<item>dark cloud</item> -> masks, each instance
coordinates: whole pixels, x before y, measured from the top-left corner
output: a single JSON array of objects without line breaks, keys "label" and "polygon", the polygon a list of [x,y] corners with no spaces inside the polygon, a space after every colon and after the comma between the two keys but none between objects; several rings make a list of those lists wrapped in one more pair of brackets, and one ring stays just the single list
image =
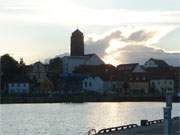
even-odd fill
[{"label": "dark cloud", "polygon": [[156,48],[141,45],[139,46],[129,45],[123,48],[119,49],[115,52],[118,57],[114,58],[118,61],[118,59],[121,60],[122,63],[132,63],[137,62],[142,64],[150,58],[162,59],[166,61],[171,65],[180,66],[180,53],[168,53],[164,51],[161,49],[154,49]]},{"label": "dark cloud", "polygon": [[146,32],[145,30],[142,30],[135,32],[131,34],[128,38],[128,40],[133,41],[146,41],[151,38],[157,33],[155,32]]},{"label": "dark cloud", "polygon": [[[126,63],[137,62],[142,64],[147,60],[150,58],[154,58],[166,60],[169,64],[177,66],[180,66],[180,53],[170,53],[166,52],[162,49],[156,49],[155,47],[147,46],[143,44],[139,45],[135,45],[131,43],[135,42],[133,41],[141,43],[150,39],[156,36],[156,32],[152,31],[153,32],[146,32],[145,30],[141,30],[133,32],[127,37],[123,36],[121,31],[117,30],[117,31],[111,33],[103,38],[96,41],[93,41],[92,38],[90,38],[86,41],[85,45],[86,43],[85,49],[86,47],[86,53],[95,53],[99,55],[102,58],[109,55],[113,57],[113,59],[114,59],[120,63]],[[125,43],[127,46],[115,50],[115,51],[108,53],[106,53],[106,49],[110,46],[109,43],[111,40],[112,39],[116,39]]]}]

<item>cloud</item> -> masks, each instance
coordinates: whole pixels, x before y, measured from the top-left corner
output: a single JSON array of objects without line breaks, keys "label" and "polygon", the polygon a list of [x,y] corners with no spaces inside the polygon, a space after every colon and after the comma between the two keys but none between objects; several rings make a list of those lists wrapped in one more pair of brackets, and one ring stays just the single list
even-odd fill
[{"label": "cloud", "polygon": [[91,37],[87,38],[86,43],[86,52],[89,53],[96,53],[108,63],[114,64],[115,65],[123,63],[137,62],[142,64],[151,57],[165,60],[170,64],[178,66],[180,66],[180,61],[179,63],[180,56],[180,52],[175,53],[169,52],[163,49],[164,48],[159,48],[158,45],[159,40],[170,32],[175,29],[174,27],[160,26],[155,27],[147,26],[146,27],[132,28],[134,27],[126,28],[121,27],[113,30],[112,31],[105,34],[100,38],[93,41],[93,37]]},{"label": "cloud", "polygon": [[154,35],[157,33],[152,31],[150,32],[145,32],[144,30],[140,30],[140,31],[135,32],[131,34],[128,38],[128,40],[133,41],[137,41],[138,42],[142,41],[146,41],[151,38],[155,36]]},{"label": "cloud", "polygon": [[4,19],[13,21],[20,20],[26,20],[31,22],[31,21],[39,23],[55,23],[68,25],[72,25],[76,24],[81,25],[115,25],[132,23],[145,24],[153,23],[170,24],[174,24],[179,25],[180,21],[180,11],[145,11],[140,10],[136,11],[137,10],[117,9],[106,9],[102,10],[98,9],[93,9],[81,6],[77,4],[73,1],[67,0],[18,0],[15,1],[11,0],[3,0],[1,1],[0,2],[0,20],[4,20]]}]

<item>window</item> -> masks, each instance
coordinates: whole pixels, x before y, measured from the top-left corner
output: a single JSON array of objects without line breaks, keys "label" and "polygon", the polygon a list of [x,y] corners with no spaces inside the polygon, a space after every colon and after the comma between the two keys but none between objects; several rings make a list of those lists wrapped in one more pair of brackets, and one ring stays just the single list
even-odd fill
[{"label": "window", "polygon": [[85,87],[87,87],[87,82],[84,83]]},{"label": "window", "polygon": [[168,82],[165,80],[164,83],[165,84]]},{"label": "window", "polygon": [[11,87],[15,87],[14,86],[13,82],[11,85],[10,83]]},{"label": "window", "polygon": [[92,85],[92,83],[90,81],[89,84],[90,88]]},{"label": "window", "polygon": [[113,84],[113,89],[116,89],[116,84]]},{"label": "window", "polygon": [[169,81],[169,84],[172,85],[172,81]]}]

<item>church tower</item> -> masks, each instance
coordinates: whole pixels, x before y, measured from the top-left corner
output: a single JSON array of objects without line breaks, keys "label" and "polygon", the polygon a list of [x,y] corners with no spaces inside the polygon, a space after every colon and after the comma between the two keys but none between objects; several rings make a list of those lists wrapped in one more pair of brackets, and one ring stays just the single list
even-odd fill
[{"label": "church tower", "polygon": [[78,29],[74,31],[71,36],[71,56],[83,56],[84,54],[84,37],[83,33],[79,30]]}]

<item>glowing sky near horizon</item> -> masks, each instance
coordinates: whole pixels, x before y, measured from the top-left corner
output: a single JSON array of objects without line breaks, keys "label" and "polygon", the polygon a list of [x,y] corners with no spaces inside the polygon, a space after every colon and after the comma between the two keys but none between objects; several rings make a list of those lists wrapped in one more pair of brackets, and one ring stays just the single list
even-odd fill
[{"label": "glowing sky near horizon", "polygon": [[84,32],[86,40],[89,36],[95,40],[101,39],[107,33],[112,31],[115,29],[119,29],[123,32],[123,36],[126,37],[136,30],[143,30],[147,32],[149,36],[153,35],[153,37],[141,42],[137,42],[128,40],[124,41],[117,39],[113,39],[109,41],[109,47],[105,49],[109,61],[113,61],[112,52],[124,47],[128,44],[138,45],[141,44],[151,46],[155,44],[154,48],[160,48],[167,52],[180,52],[180,0],[153,0],[149,1],[139,0],[96,0],[27,0],[0,0],[0,54],[2,55],[8,53],[17,59],[23,57],[26,63],[32,63],[39,60],[43,60],[64,53],[69,52],[71,32],[78,27]]}]

